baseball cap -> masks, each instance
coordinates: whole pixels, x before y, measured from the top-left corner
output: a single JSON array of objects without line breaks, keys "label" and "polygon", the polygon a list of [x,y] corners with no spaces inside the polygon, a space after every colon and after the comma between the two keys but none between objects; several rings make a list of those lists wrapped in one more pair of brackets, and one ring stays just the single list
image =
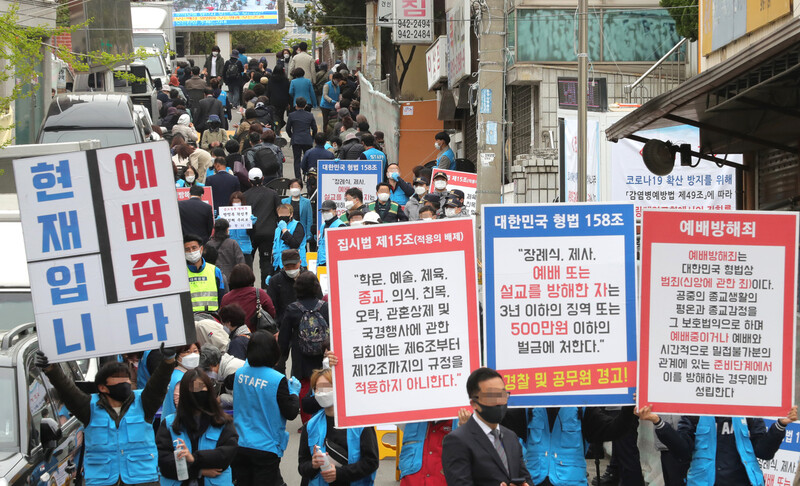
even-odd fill
[{"label": "baseball cap", "polygon": [[240,53],[239,52],[237,49],[234,49],[232,52],[232,56],[239,56]]},{"label": "baseball cap", "polygon": [[465,196],[463,191],[456,189],[452,189],[454,190],[450,190],[448,195],[451,196],[455,196],[459,198],[462,202]]},{"label": "baseball cap", "polygon": [[324,200],[322,204],[320,209],[323,210],[336,210],[336,205],[334,201],[330,200]]},{"label": "baseball cap", "polygon": [[426,178],[420,177],[414,178],[413,185],[427,185],[430,183],[429,182]]},{"label": "baseball cap", "polygon": [[425,201],[430,202],[435,204],[439,204],[441,202],[441,198],[438,194],[428,193],[423,198]]},{"label": "baseball cap", "polygon": [[294,264],[300,262],[300,256],[298,250],[292,249],[284,250],[281,255],[283,264]]},{"label": "baseball cap", "polygon": [[347,108],[341,108],[337,111],[337,115],[341,118],[342,118],[351,114]]},{"label": "baseball cap", "polygon": [[448,180],[448,177],[446,173],[442,172],[437,172],[433,177],[434,180],[440,178],[444,178],[442,179]]},{"label": "baseball cap", "polygon": [[261,170],[261,169],[257,168],[252,168],[248,173],[249,180],[255,180],[263,178],[263,174]]},{"label": "baseball cap", "polygon": [[195,322],[196,334],[197,341],[199,345],[210,344],[218,348],[221,352],[225,352],[227,350],[229,343],[229,337],[222,324],[212,319],[204,319]]},{"label": "baseball cap", "polygon": [[445,201],[443,205],[446,207],[448,206],[453,207],[460,207],[464,205],[460,202],[460,201],[457,196],[454,195],[450,195],[445,198]]}]

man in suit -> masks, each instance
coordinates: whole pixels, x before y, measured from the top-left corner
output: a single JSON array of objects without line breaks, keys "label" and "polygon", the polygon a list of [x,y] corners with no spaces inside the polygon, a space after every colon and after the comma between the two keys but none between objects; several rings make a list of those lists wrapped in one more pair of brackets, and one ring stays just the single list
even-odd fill
[{"label": "man in suit", "polygon": [[298,97],[295,102],[297,109],[288,115],[287,119],[286,130],[287,134],[291,137],[291,141],[294,158],[294,164],[295,178],[301,179],[301,163],[304,153],[312,148],[314,137],[317,132],[317,125],[314,116],[305,109],[307,103],[304,97]]},{"label": "man in suit", "polygon": [[198,185],[193,185],[190,190],[190,198],[187,200],[179,201],[179,212],[183,235],[195,235],[201,238],[203,244],[209,239],[213,230],[214,218],[212,207],[201,199],[204,192],[204,188]]},{"label": "man in suit", "polygon": [[508,393],[501,375],[491,368],[479,368],[470,375],[467,381],[467,390],[474,413],[464,426],[459,427],[444,438],[442,453],[442,463],[447,484],[458,485],[493,486],[529,486],[533,484],[529,473],[525,465],[522,448],[515,433],[500,424],[507,410]]},{"label": "man in suit", "polygon": [[225,157],[216,157],[213,166],[215,171],[214,175],[207,177],[206,181],[206,185],[211,187],[215,214],[221,206],[228,206],[231,194],[240,190],[239,178],[227,171],[227,161]]},{"label": "man in suit", "polygon": [[223,105],[218,99],[213,96],[214,90],[209,87],[204,90],[205,97],[198,102],[196,111],[193,113],[195,125],[198,131],[202,134],[208,127],[207,123],[210,115],[217,115],[222,123],[222,128],[227,130],[228,126]]}]

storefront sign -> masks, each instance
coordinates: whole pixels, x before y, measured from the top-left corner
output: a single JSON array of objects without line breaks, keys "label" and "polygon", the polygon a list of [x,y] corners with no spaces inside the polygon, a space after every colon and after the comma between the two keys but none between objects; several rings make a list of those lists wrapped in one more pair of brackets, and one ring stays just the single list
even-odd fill
[{"label": "storefront sign", "polygon": [[394,44],[429,44],[433,42],[433,0],[402,0],[394,2],[394,11],[395,25],[392,32]]}]

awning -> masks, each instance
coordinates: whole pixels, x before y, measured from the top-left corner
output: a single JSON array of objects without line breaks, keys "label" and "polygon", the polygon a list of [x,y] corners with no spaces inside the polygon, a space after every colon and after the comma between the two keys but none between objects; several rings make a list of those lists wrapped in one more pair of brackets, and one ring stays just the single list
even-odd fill
[{"label": "awning", "polygon": [[700,129],[700,153],[743,153],[767,148],[796,152],[800,138],[800,36],[800,18],[795,18],[764,39],[731,58],[686,81],[678,87],[649,101],[607,129],[606,134],[608,139],[615,142],[638,131],[682,124],[694,125]]}]

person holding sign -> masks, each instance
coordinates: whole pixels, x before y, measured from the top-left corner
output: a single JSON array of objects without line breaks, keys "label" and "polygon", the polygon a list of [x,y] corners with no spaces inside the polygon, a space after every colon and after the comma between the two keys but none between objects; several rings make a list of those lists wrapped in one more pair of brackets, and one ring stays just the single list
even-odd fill
[{"label": "person holding sign", "polygon": [[[463,427],[459,427],[443,438],[442,463],[448,485],[503,486],[530,486],[534,484],[525,465],[522,448],[515,433],[500,424],[506,414],[508,395],[502,376],[495,370],[483,367],[472,372],[467,381],[467,390],[471,405],[475,412]],[[585,479],[585,461],[583,475]]]},{"label": "person holding sign", "polygon": [[374,427],[341,429],[335,427],[333,402],[334,394],[331,370],[315,370],[310,379],[310,384],[317,402],[323,409],[316,413],[302,428],[298,457],[298,471],[303,479],[301,485],[324,486],[328,484],[336,485],[369,486],[373,484],[379,464],[377,440]]},{"label": "person holding sign", "polygon": [[274,271],[278,272],[283,268],[282,255],[282,251],[290,249],[298,249],[301,260],[301,266],[305,268],[307,265],[306,261],[305,240],[305,229],[301,223],[293,219],[293,207],[289,204],[282,204],[277,208],[278,222],[274,237],[272,253]]},{"label": "person holding sign", "polygon": [[125,364],[114,361],[104,364],[95,376],[98,393],[89,395],[80,390],[58,365],[51,365],[43,352],[37,351],[35,361],[36,366],[43,370],[66,407],[84,426],[85,449],[84,468],[84,479],[87,486],[135,485],[158,486],[159,475],[155,434],[151,424],[166,395],[170,377],[176,363],[174,349],[164,347],[163,342],[160,349],[163,359],[148,381],[144,390],[133,390],[129,368]]},{"label": "person holding sign", "polygon": [[774,456],[786,436],[786,426],[798,420],[797,406],[792,407],[786,417],[778,419],[768,430],[761,418],[697,416],[686,416],[682,417],[676,430],[652,411],[652,407],[648,405],[640,409],[637,414],[640,419],[652,422],[655,426],[657,436],[675,457],[690,463],[687,479],[687,485],[742,485],[765,486],[764,477],[757,459],[770,460]]}]

